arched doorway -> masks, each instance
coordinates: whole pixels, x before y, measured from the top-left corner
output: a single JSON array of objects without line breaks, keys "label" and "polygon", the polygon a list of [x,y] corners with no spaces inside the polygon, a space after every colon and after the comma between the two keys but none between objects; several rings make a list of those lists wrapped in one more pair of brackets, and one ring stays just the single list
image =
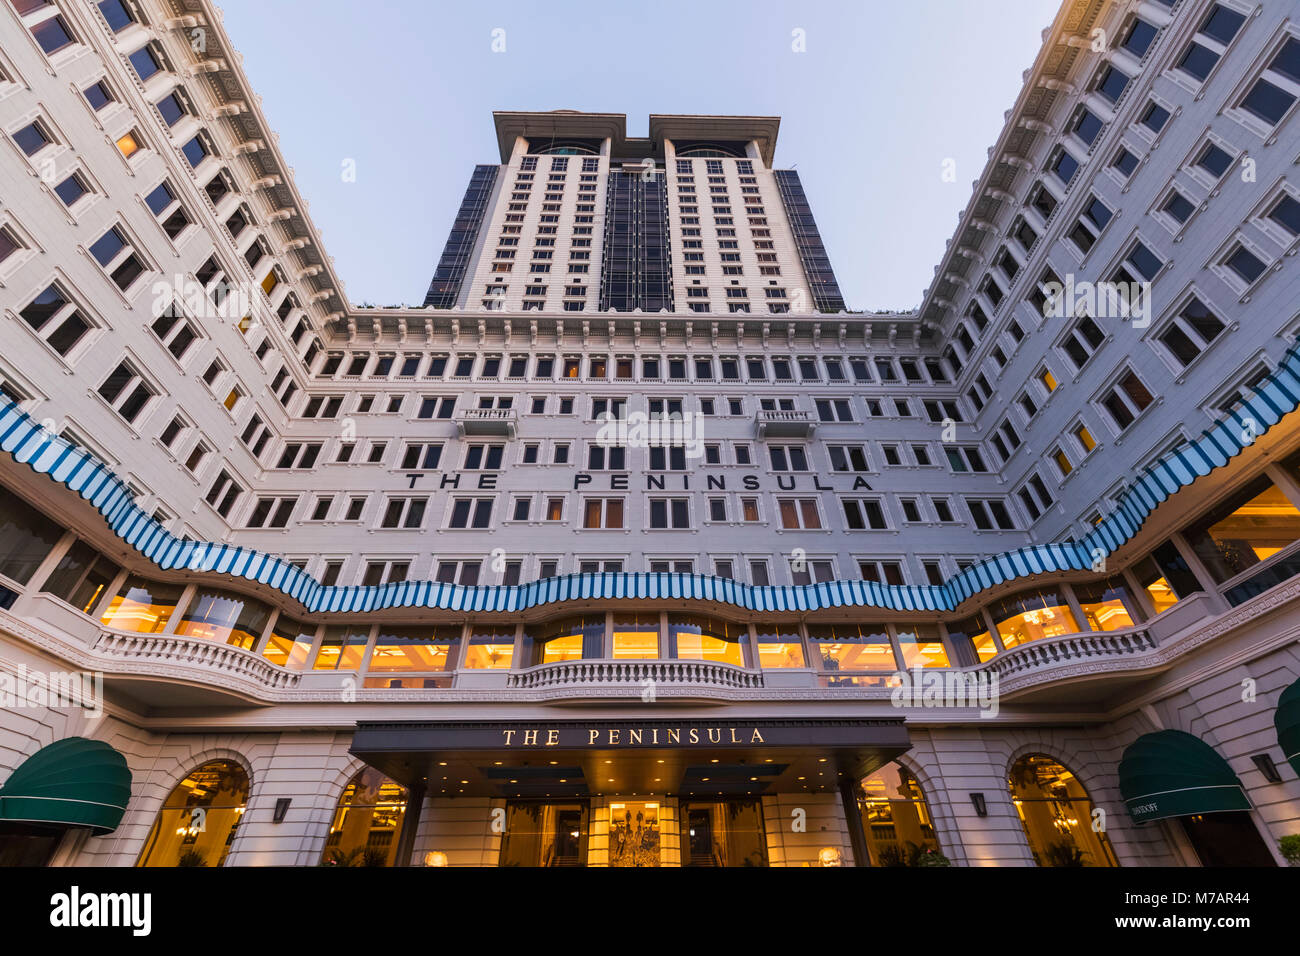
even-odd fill
[{"label": "arched doorway", "polygon": [[902,867],[919,865],[924,855],[941,853],[924,793],[916,779],[906,768],[895,762],[889,762],[862,780],[862,793],[859,803],[871,866]]},{"label": "arched doorway", "polygon": [[232,760],[214,760],[203,764],[184,778],[171,793],[158,813],[137,865],[145,867],[198,866],[220,867],[225,860],[246,807],[250,784],[248,775],[241,765]]},{"label": "arched doorway", "polygon": [[373,768],[367,767],[356,774],[345,789],[337,805],[321,861],[322,865],[349,866],[393,866],[408,799],[408,790]]},{"label": "arched doorway", "polygon": [[1104,832],[1094,829],[1093,804],[1085,789],[1071,771],[1053,758],[1040,754],[1029,754],[1016,761],[1009,774],[1009,789],[1036,864],[1040,866],[1085,867],[1118,867],[1118,861]]}]

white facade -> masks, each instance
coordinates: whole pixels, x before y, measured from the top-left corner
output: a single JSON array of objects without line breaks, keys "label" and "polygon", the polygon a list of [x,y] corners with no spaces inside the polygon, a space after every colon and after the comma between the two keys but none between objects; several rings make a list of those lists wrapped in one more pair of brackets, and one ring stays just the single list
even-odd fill
[{"label": "white facade", "polygon": [[[1055,20],[922,304],[915,313],[824,312],[773,167],[777,120],[770,117],[650,117],[648,138],[628,138],[619,114],[497,113],[501,159],[449,309],[356,309],[348,301],[210,2],[61,2],[0,8],[0,305],[4,306],[2,515],[15,543],[0,552],[0,666],[5,673],[83,671],[105,675],[105,714],[29,705],[0,710],[0,780],[51,742],[78,736],[109,743],[132,769],[132,800],[112,834],[69,831],[53,863],[138,863],[163,800],[196,766],[215,759],[242,765],[251,785],[226,864],[316,864],[345,786],[366,766],[357,725],[417,721],[544,728],[582,713],[611,727],[664,719],[739,725],[867,719],[907,731],[908,746],[888,752],[920,785],[942,853],[961,866],[1034,863],[1007,777],[1028,754],[1058,760],[1106,813],[1108,843],[1122,866],[1202,862],[1195,840],[1175,822],[1133,823],[1116,768],[1134,741],[1157,730],[1184,730],[1212,746],[1239,778],[1267,854],[1299,826],[1300,783],[1272,724],[1280,694],[1300,677],[1294,571],[1300,514],[1295,408],[1300,180],[1296,173],[1300,9],[1293,4],[1069,1]],[[649,170],[663,189],[670,310],[600,310],[611,181]],[[794,755],[782,779],[726,793],[761,800],[766,862],[815,865],[826,848],[861,855],[837,788],[867,765],[827,743],[839,769],[827,780],[807,779]],[[486,819],[527,795],[487,773],[466,788],[436,780],[434,752],[400,838],[400,864],[443,851],[454,865],[495,865],[505,851]],[[998,711],[893,704],[899,673],[914,666],[999,679]],[[1049,314],[1040,287],[1108,282],[1121,270],[1143,285],[1137,316]],[[586,863],[609,863],[612,809],[659,778],[601,778],[586,764]],[[1220,467],[1175,466],[1182,478],[1095,554],[1085,543],[1112,514],[1133,514],[1159,462],[1194,454],[1223,420]],[[71,445],[129,485],[140,514],[80,498],[55,459]],[[663,863],[685,862],[688,762],[676,787],[657,790]],[[680,414],[683,443],[646,448],[603,418]],[[235,548],[288,562],[302,577],[229,565]],[[392,632],[423,628],[426,668],[387,666],[410,649]],[[542,645],[578,616],[577,652],[550,657]],[[29,505],[58,526],[50,541],[20,530]],[[102,556],[103,582],[86,592],[85,549]],[[696,639],[682,615],[705,616],[723,637]],[[794,806],[809,808],[810,831],[784,828]],[[1048,566],[1044,545],[1077,557]],[[544,138],[590,145],[555,153]],[[562,156],[564,187],[545,188]]]}]

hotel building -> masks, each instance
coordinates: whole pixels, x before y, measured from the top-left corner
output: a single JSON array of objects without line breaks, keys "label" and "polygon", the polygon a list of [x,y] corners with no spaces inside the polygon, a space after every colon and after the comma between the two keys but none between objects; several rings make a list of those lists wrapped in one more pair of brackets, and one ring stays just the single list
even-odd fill
[{"label": "hotel building", "polygon": [[622,114],[496,112],[499,157],[475,167],[421,308],[361,308],[350,303],[211,0],[2,0],[0,26],[0,862],[60,865],[1044,865],[1275,865],[1300,825],[1300,305],[1300,3],[1241,0],[1067,0],[1052,24],[916,311],[848,311],[799,176],[776,160],[777,117],[656,115],[634,136]]}]

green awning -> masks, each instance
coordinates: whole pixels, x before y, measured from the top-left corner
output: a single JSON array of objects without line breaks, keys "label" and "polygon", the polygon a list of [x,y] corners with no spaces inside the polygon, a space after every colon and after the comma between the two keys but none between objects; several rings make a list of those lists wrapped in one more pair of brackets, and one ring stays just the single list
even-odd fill
[{"label": "green awning", "polygon": [[1275,714],[1274,721],[1278,737],[1284,756],[1298,775],[1300,775],[1300,681],[1296,681],[1281,693]]},{"label": "green awning", "polygon": [[1190,734],[1176,729],[1144,734],[1126,748],[1118,769],[1120,791],[1132,820],[1138,824],[1173,817],[1204,813],[1247,810],[1251,807],[1239,780],[1226,761],[1210,745]]},{"label": "green awning", "polygon": [[98,835],[110,832],[118,826],[130,798],[131,774],[124,757],[107,743],[73,736],[48,745],[31,756],[16,769],[0,789],[0,823],[44,824],[92,829]]}]

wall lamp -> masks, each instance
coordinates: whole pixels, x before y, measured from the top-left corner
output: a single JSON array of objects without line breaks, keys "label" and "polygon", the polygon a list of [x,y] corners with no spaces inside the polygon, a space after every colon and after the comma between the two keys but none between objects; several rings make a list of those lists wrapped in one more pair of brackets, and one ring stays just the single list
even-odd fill
[{"label": "wall lamp", "polygon": [[1264,777],[1267,782],[1272,783],[1280,783],[1282,779],[1275,763],[1269,754],[1265,753],[1252,756],[1252,760]]},{"label": "wall lamp", "polygon": [[283,797],[276,800],[273,816],[273,822],[278,824],[283,822],[287,814],[292,799],[287,797]]},{"label": "wall lamp", "polygon": [[973,806],[977,815],[982,818],[987,816],[987,807],[985,797],[982,792],[973,792],[969,795]]}]

